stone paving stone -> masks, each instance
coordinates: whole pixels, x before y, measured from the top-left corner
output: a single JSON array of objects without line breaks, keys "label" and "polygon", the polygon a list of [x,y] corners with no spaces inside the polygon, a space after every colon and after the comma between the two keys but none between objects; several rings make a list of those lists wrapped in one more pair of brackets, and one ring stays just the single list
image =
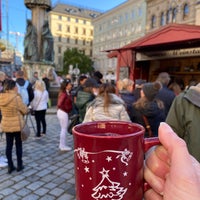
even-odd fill
[{"label": "stone paving stone", "polygon": [[15,190],[11,188],[7,187],[8,188],[1,189],[0,194],[4,195],[2,196],[7,196],[13,193]]},{"label": "stone paving stone", "polygon": [[61,196],[56,200],[74,200],[74,196],[73,196],[69,194],[65,194]]},{"label": "stone paving stone", "polygon": [[12,185],[12,187],[14,190],[18,190],[25,187],[26,186],[30,184],[30,182],[26,180],[23,180],[16,183],[17,184]]},{"label": "stone paving stone", "polygon": [[5,200],[20,200],[22,198],[18,196],[19,195],[13,194],[6,197],[2,199]]},{"label": "stone paving stone", "polygon": [[27,188],[33,191],[37,190],[39,188],[43,185],[44,185],[44,182],[38,181],[35,182],[27,186]]},{"label": "stone paving stone", "polygon": [[28,195],[21,199],[22,200],[39,200],[41,198],[37,195],[35,194],[32,194]]},{"label": "stone paving stone", "polygon": [[56,188],[52,190],[48,193],[55,196],[56,197],[58,197],[66,191],[60,188]]},{"label": "stone paving stone", "polygon": [[21,198],[26,196],[32,193],[32,191],[26,188],[23,188],[17,191],[16,192],[17,195],[21,196]]},{"label": "stone paving stone", "polygon": [[40,188],[38,189],[34,192],[34,193],[42,197],[43,196],[44,196],[48,193],[49,193],[50,190],[49,190],[45,188]]}]

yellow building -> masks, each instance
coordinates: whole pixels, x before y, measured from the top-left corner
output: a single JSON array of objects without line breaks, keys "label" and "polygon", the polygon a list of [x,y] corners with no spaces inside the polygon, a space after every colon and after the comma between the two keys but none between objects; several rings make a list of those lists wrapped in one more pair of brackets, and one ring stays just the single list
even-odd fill
[{"label": "yellow building", "polygon": [[64,4],[57,4],[49,13],[49,22],[51,31],[54,37],[54,41],[55,65],[57,71],[62,71],[63,67],[63,56],[64,52],[68,49],[76,48],[83,52],[86,55],[92,58],[93,34],[93,29],[92,20],[101,14],[101,12],[73,6]]}]

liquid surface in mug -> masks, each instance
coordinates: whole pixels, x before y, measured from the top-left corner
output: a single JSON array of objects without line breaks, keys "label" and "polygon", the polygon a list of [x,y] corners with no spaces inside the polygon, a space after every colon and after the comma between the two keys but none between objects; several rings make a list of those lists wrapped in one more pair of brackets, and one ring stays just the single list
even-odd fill
[{"label": "liquid surface in mug", "polygon": [[122,134],[113,133],[109,132],[105,133],[94,133],[90,135],[101,136],[118,136]]}]

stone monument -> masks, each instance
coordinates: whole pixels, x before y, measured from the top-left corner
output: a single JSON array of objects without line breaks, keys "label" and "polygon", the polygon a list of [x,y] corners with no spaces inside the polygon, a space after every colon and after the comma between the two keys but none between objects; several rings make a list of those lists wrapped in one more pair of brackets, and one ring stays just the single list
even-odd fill
[{"label": "stone monument", "polygon": [[[30,80],[33,76],[33,72],[37,71],[40,79],[44,73],[48,75],[51,82],[51,86],[55,86],[55,87],[59,86],[59,82],[57,80],[57,76],[54,70],[54,49],[53,47],[54,43],[52,34],[49,27],[48,18],[47,14],[51,9],[51,0],[24,0],[24,3],[27,8],[31,10],[32,14],[32,19],[27,20],[26,32],[24,40],[24,58],[23,69]],[[55,76],[52,76],[52,71],[54,71]]]}]

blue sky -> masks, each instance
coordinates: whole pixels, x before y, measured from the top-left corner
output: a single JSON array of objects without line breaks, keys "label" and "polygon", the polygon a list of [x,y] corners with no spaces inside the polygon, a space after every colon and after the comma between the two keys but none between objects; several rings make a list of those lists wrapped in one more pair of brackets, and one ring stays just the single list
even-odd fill
[{"label": "blue sky", "polygon": [[[24,36],[26,29],[26,18],[31,18],[31,14],[30,10],[26,8],[24,4],[24,0],[1,0],[2,2],[2,31],[0,35],[2,39],[8,39],[11,44],[19,51],[23,54],[23,44]],[[92,9],[96,9],[102,11],[106,11],[113,8],[126,1],[127,0],[52,0],[52,6],[53,6],[57,3],[61,3],[72,4],[74,5]]]}]

